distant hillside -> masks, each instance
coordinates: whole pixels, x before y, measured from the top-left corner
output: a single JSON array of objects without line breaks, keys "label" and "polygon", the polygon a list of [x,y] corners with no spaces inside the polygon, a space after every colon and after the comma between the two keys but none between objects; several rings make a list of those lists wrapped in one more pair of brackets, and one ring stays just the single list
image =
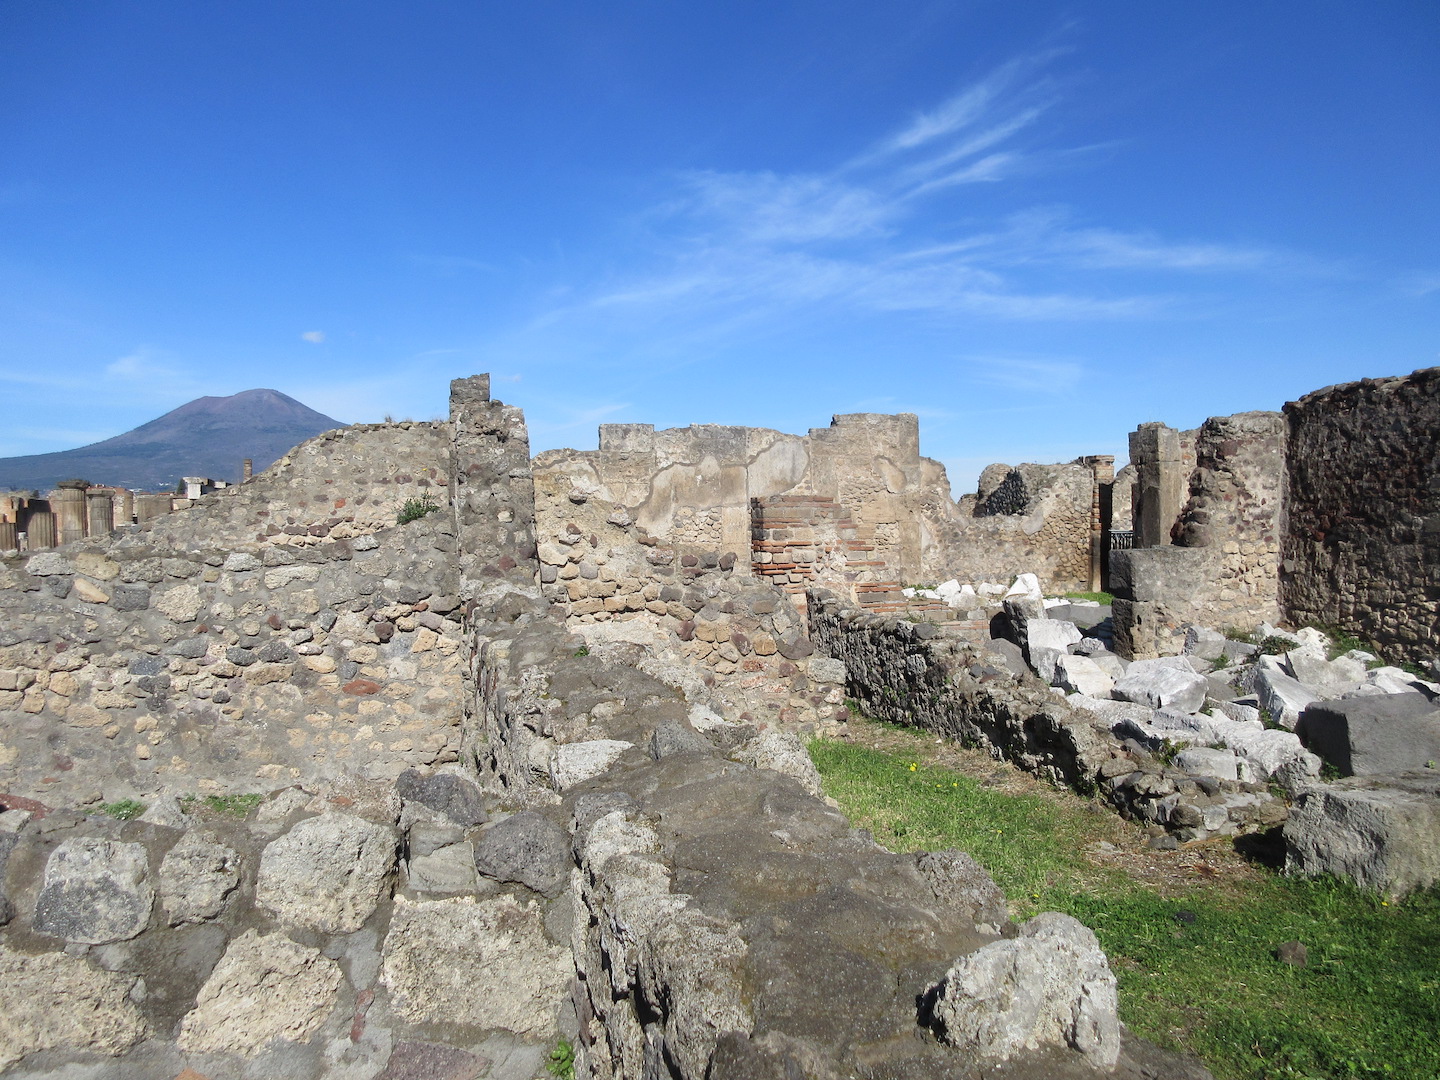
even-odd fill
[{"label": "distant hillside", "polygon": [[201,397],[124,434],[73,450],[0,459],[0,489],[49,489],[62,479],[81,478],[93,483],[156,491],[173,489],[182,476],[201,476],[239,482],[244,458],[251,458],[257,473],[300,443],[326,430],[347,426],[271,389],[252,389],[227,397]]}]

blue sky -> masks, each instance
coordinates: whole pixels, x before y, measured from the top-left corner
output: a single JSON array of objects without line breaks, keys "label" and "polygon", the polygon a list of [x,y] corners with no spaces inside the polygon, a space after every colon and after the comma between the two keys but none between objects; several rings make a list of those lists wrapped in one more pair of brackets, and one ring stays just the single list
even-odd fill
[{"label": "blue sky", "polygon": [[880,3],[393,3],[2,0],[0,33],[0,456],[64,449],[117,434],[197,396],[272,386],[346,422],[443,415],[450,377],[490,370],[496,395],[526,408],[535,447],[593,447],[598,422],[737,423],[801,432],[845,411],[920,413],[923,451],[949,464],[958,494],[989,461],[1058,461],[1093,452],[1125,454],[1125,433],[1147,419],[1191,427],[1207,416],[1271,407],[1327,384],[1440,364],[1440,7],[1433,0]]}]

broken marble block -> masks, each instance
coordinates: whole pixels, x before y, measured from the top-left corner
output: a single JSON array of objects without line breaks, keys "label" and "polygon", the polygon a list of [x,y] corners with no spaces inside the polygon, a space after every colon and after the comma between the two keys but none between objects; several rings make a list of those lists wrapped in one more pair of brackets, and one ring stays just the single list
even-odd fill
[{"label": "broken marble block", "polygon": [[1167,708],[1189,713],[1197,712],[1204,704],[1209,684],[1203,675],[1154,660],[1133,662],[1114,686],[1114,694],[1121,699],[1144,704],[1154,708]]}]

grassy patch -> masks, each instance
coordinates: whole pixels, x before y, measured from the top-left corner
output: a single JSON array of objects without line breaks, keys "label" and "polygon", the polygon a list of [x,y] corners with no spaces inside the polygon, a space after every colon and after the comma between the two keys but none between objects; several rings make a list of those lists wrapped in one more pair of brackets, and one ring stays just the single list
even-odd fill
[{"label": "grassy patch", "polygon": [[1112,593],[1100,591],[1092,592],[1071,592],[1063,594],[1065,598],[1070,599],[1092,601],[1104,605],[1111,605],[1114,598]]},{"label": "grassy patch", "polygon": [[179,800],[182,810],[188,814],[193,813],[198,809],[206,811],[215,816],[244,819],[263,801],[264,795],[257,793],[247,794],[195,796],[182,796]]},{"label": "grassy patch", "polygon": [[101,812],[117,820],[126,821],[135,819],[142,815],[146,808],[145,804],[132,799],[125,799],[100,805]]},{"label": "grassy patch", "polygon": [[[1010,899],[1013,917],[1020,921],[1044,909],[1070,912],[1097,932],[1119,981],[1122,1019],[1141,1035],[1200,1057],[1223,1080],[1440,1078],[1440,895],[1433,890],[1395,905],[1342,883],[1287,878],[1244,867],[1234,873],[1189,874],[1157,885],[1117,856],[1095,855],[1103,842],[1141,849],[1134,829],[1082,800],[995,791],[985,781],[923,760],[934,740],[916,736],[911,747],[889,752],[834,741],[816,740],[810,749],[828,791],[859,826],[871,829],[882,844],[897,850],[955,847],[968,851],[988,869]],[[1277,946],[1297,938],[1308,947],[1309,966],[1293,969],[1275,958]],[[1145,854],[1173,865],[1194,853]]]}]

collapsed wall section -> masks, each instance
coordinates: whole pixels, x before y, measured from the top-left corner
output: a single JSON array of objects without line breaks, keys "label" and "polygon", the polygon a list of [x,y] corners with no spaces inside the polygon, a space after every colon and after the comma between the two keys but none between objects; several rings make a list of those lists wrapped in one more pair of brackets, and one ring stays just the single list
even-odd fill
[{"label": "collapsed wall section", "polygon": [[261,545],[300,548],[370,535],[394,525],[400,508],[411,499],[443,507],[450,482],[450,425],[439,422],[403,422],[394,424],[354,425],[324,433],[298,446],[251,480],[204,495],[187,507],[154,518],[144,525],[153,546],[177,548]]},{"label": "collapsed wall section", "polygon": [[[294,449],[262,475],[141,528],[4,561],[0,569],[0,788],[42,798],[132,797],[164,790],[219,793],[251,790],[258,781],[336,782],[349,778],[384,779],[412,766],[431,766],[457,758],[463,694],[457,528],[446,499],[452,469],[449,424],[401,423],[330,431]],[[398,510],[410,499],[435,510],[406,525],[396,525]]]},{"label": "collapsed wall section", "polygon": [[[1142,454],[1136,470],[1135,549],[1110,552],[1116,646],[1122,655],[1135,660],[1178,653],[1187,625],[1252,628],[1262,621],[1280,621],[1278,586],[1286,491],[1284,418],[1274,412],[1253,412],[1207,419],[1191,440],[1161,425],[1143,424],[1131,446]],[[1174,484],[1188,462],[1184,445],[1193,446],[1193,464],[1186,475],[1184,499],[1171,517]]]},{"label": "collapsed wall section", "polygon": [[1419,664],[1440,654],[1440,368],[1429,368],[1399,378],[1369,379],[1319,390],[1285,406],[1289,430],[1289,524],[1284,547],[1285,571],[1281,585],[1284,607],[1293,621],[1341,628],[1376,643],[1397,657]]}]

